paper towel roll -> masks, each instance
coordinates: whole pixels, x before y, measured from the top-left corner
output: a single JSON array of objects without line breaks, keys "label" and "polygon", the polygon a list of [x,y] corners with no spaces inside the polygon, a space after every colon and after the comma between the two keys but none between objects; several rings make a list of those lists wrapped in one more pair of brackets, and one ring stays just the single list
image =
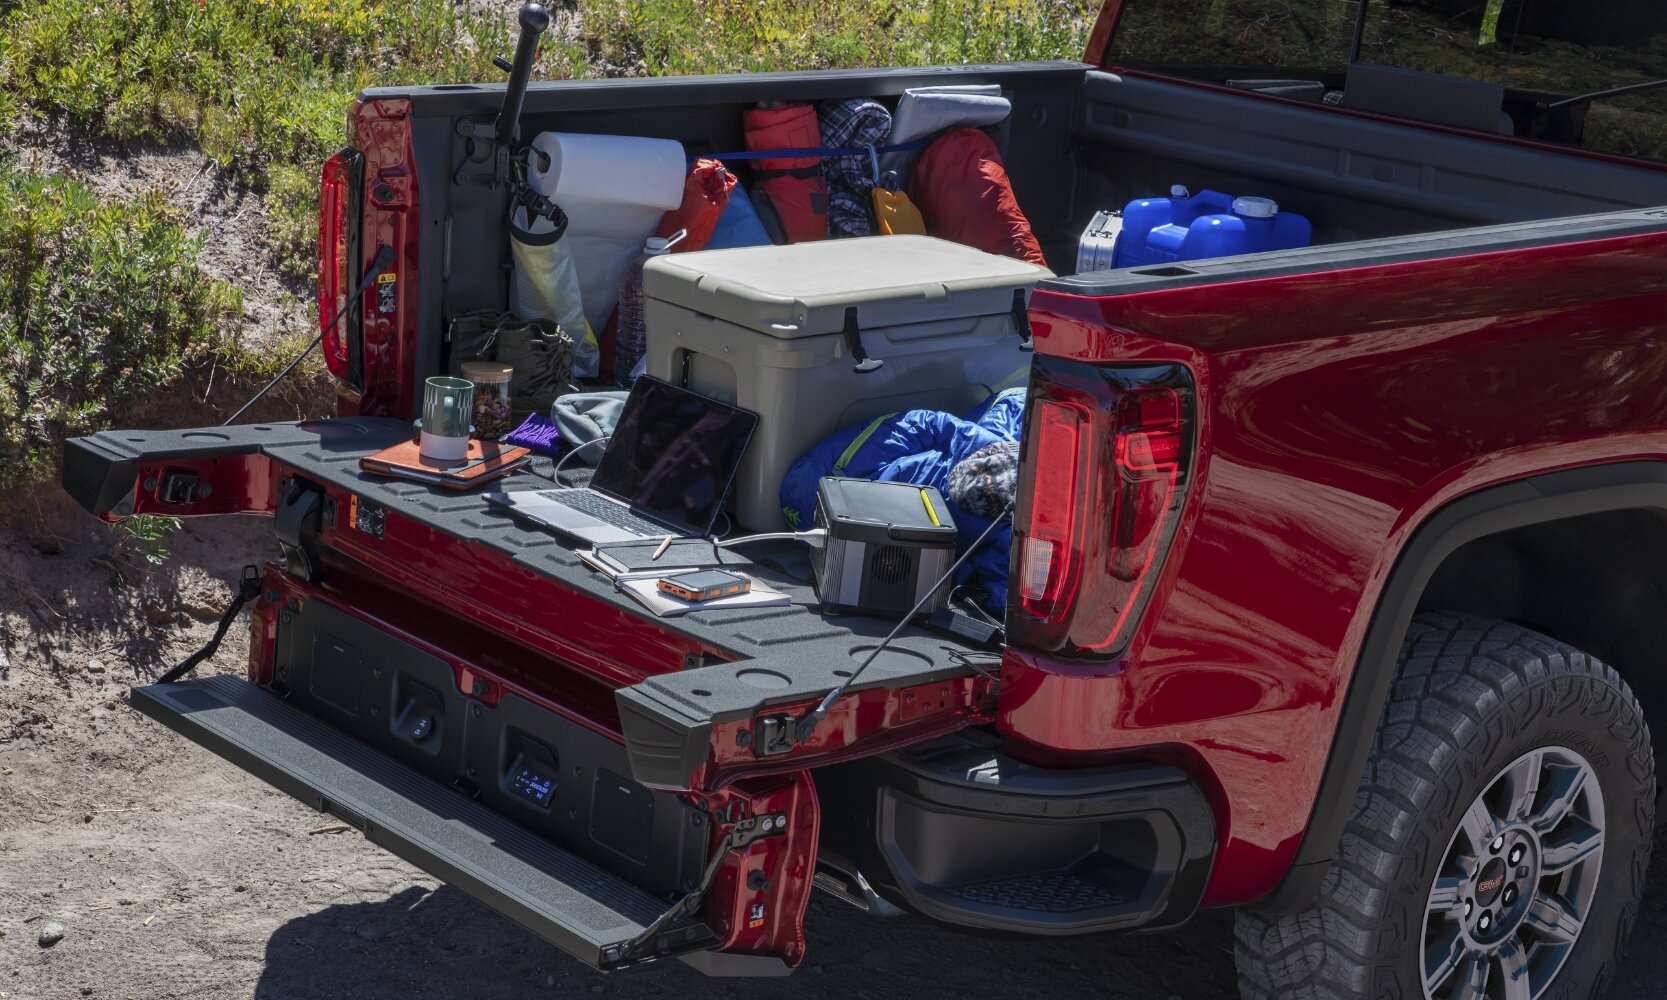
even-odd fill
[{"label": "paper towel roll", "polygon": [[[569,228],[565,239],[572,240],[586,316],[600,335],[616,305],[620,281],[665,212],[680,206],[688,166],[682,146],[674,141],[625,136],[543,132],[534,138],[528,166],[529,184],[558,204],[568,216]],[[549,157],[547,166],[537,152]]]}]

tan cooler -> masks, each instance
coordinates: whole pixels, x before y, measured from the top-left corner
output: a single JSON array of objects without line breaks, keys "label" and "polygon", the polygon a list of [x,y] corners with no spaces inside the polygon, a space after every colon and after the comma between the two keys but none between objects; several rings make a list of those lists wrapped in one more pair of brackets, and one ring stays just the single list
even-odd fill
[{"label": "tan cooler", "polygon": [[793,461],[824,437],[843,427],[893,412],[922,408],[964,413],[996,390],[1023,383],[1030,362],[1015,315],[1036,283],[1053,275],[1044,268],[929,237],[893,236],[688,253],[649,260],[644,275],[648,373],[758,412],[761,420],[736,482],[737,514],[746,528],[776,530],[785,525],[780,506],[780,484]]}]

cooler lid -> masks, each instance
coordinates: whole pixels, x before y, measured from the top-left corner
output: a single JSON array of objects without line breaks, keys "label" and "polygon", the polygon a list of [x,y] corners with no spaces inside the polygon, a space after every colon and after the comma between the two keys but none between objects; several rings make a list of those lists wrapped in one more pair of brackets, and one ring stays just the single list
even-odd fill
[{"label": "cooler lid", "polygon": [[1015,289],[1030,289],[1053,274],[1048,269],[935,238],[916,236],[884,236],[798,244],[703,251],[650,259],[644,269],[644,297],[695,310],[771,336],[787,339],[841,333],[847,308],[856,306],[863,329],[1010,313]]}]

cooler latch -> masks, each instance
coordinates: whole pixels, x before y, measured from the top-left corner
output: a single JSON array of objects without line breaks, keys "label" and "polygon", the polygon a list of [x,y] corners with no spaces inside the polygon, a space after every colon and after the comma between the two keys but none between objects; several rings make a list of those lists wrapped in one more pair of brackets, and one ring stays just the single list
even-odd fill
[{"label": "cooler latch", "polygon": [[1012,314],[1016,331],[1020,337],[1019,350],[1027,352],[1034,351],[1033,333],[1028,317],[1028,303],[1027,294],[1024,289],[1015,289],[1013,299]]},{"label": "cooler latch", "polygon": [[865,374],[879,370],[886,362],[868,356],[862,344],[857,308],[853,306],[845,310],[843,333],[847,348],[851,356],[856,362],[853,368],[854,373]]}]

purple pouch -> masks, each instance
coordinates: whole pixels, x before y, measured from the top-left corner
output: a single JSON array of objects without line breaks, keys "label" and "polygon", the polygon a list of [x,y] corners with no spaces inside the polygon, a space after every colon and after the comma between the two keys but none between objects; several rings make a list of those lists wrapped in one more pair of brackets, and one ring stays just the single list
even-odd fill
[{"label": "purple pouch", "polygon": [[561,439],[558,427],[549,417],[541,413],[532,413],[523,424],[503,437],[502,441],[508,444],[528,448],[535,453],[555,457],[561,453]]}]

